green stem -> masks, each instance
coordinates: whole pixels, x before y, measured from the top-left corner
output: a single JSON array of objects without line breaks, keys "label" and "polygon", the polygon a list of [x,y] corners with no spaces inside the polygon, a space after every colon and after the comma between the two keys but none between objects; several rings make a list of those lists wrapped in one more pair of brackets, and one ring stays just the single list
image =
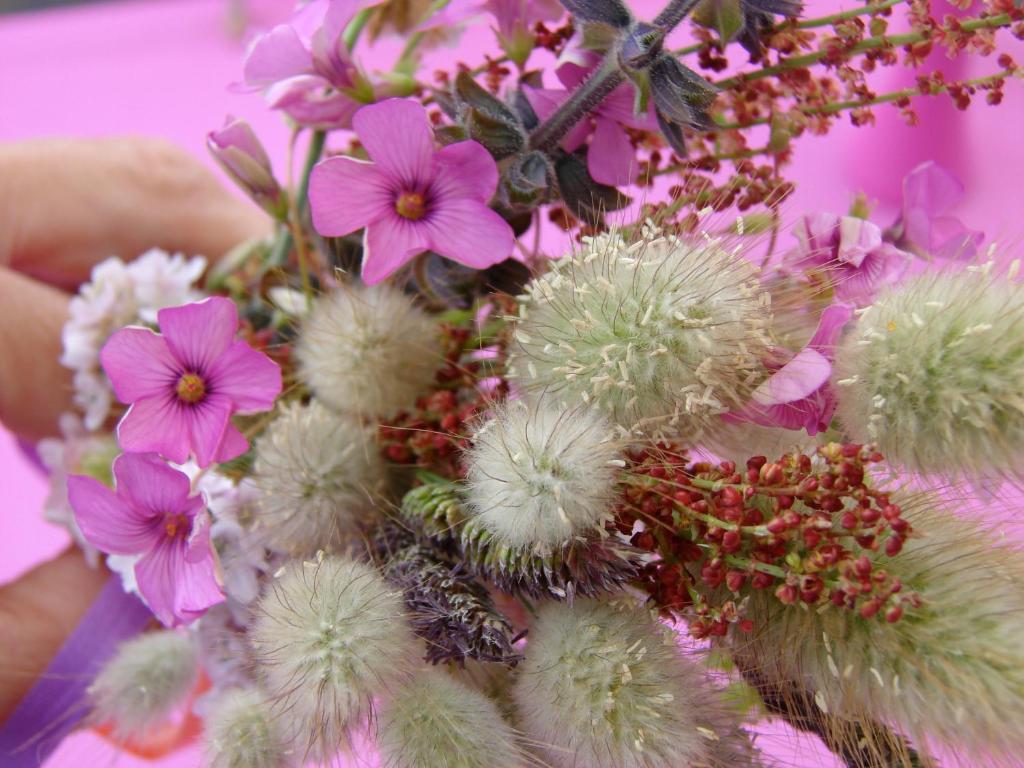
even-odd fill
[{"label": "green stem", "polygon": [[[410,35],[399,57],[396,65],[396,69],[401,67],[412,58],[425,37],[427,32],[419,31]],[[449,4],[450,0],[436,0],[429,7],[420,21],[421,24],[427,21],[437,12],[443,9]]]},{"label": "green stem", "polygon": [[310,176],[313,168],[319,160],[323,152],[326,136],[326,132],[322,130],[315,130],[312,135],[310,141],[300,183],[295,196],[295,211],[299,219],[304,214],[308,199],[308,189]]},{"label": "green stem", "polygon": [[[720,90],[727,90],[750,81],[773,76],[796,69],[805,68],[825,58],[831,53],[826,50],[820,50],[809,54],[785,59],[775,65],[721,80],[715,84]],[[866,38],[850,47],[847,52],[852,55],[884,47],[899,47],[925,41],[931,36],[923,32],[913,32],[900,35],[883,35]],[[1009,26],[1012,22],[1009,14],[1000,14],[992,17],[970,19],[960,24],[960,28],[966,33],[985,29],[992,29]]]},{"label": "green stem", "polygon": [[345,29],[342,36],[343,43],[349,51],[353,50],[355,44],[377,8],[375,5],[358,12]]},{"label": "green stem", "polygon": [[[951,85],[958,85],[968,87],[975,87],[989,84],[1015,75],[1015,70],[1003,70],[1003,71],[989,75],[962,81],[937,85],[926,91],[914,87],[886,93],[867,100],[852,100],[817,106],[798,106],[794,110],[809,115],[829,115],[853,109],[895,102],[905,98],[938,95],[949,91]],[[770,118],[761,118],[743,124],[735,123],[720,125],[721,130],[740,129],[770,123]],[[764,150],[747,150],[760,153]]]},{"label": "green stem", "polygon": [[[850,10],[816,18],[803,20],[796,23],[795,27],[799,29],[808,29],[835,24],[842,21],[865,15],[874,15],[884,10],[906,2],[908,0],[885,0],[885,1]],[[674,50],[672,54],[677,57],[685,56],[698,52],[709,43],[698,43]],[[783,22],[775,28],[784,30],[791,22]]]},{"label": "green stem", "polygon": [[594,70],[585,82],[572,92],[571,96],[559,107],[553,115],[535,129],[530,138],[530,148],[541,151],[549,151],[554,150],[570,129],[596,109],[612,91],[622,83],[625,77],[619,66],[617,47],[607,52],[598,68]]},{"label": "green stem", "polygon": [[[312,134],[299,186],[295,193],[293,207],[291,213],[292,225],[300,232],[308,200],[308,191],[309,179],[313,168],[322,154],[326,137],[326,132],[322,130],[315,130]],[[291,230],[288,226],[282,226],[268,255],[266,267],[271,268],[283,266],[286,262],[294,242]]]},{"label": "green stem", "polygon": [[885,1],[821,17],[799,21],[795,26],[799,29],[806,29],[824,26],[833,25],[839,22],[865,15],[874,15],[882,11],[903,3],[908,0],[885,0]]}]

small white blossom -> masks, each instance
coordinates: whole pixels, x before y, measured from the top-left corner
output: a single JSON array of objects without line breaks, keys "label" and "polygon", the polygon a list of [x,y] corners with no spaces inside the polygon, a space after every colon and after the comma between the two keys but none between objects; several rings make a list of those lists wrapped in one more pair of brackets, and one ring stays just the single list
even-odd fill
[{"label": "small white blossom", "polygon": [[111,435],[88,433],[78,417],[66,412],[59,419],[62,438],[46,438],[38,443],[37,451],[41,460],[49,471],[49,490],[43,506],[44,517],[49,522],[66,528],[75,542],[84,552],[89,563],[94,566],[98,563],[99,553],[84,537],[77,523],[67,495],[67,477],[73,474],[86,474],[103,480],[109,477],[111,464],[118,452],[117,443]]}]

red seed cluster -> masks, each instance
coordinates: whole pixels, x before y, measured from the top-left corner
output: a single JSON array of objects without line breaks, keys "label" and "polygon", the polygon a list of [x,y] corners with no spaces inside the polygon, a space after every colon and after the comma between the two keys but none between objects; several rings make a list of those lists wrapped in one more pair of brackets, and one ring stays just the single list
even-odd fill
[{"label": "red seed cluster", "polygon": [[[927,0],[905,0],[896,4],[868,3],[863,9],[811,19],[781,21],[763,37],[761,51],[754,51],[747,66],[740,58],[748,55],[736,45],[723,46],[716,29],[695,28],[696,45],[683,50],[682,63],[699,69],[721,89],[712,112],[719,127],[713,131],[687,134],[687,158],[655,150],[641,161],[640,182],[654,184],[659,176],[673,174],[673,202],[646,212],[656,216],[704,209],[746,211],[757,206],[776,210],[793,189],[785,168],[793,157],[794,140],[805,134],[825,135],[842,120],[858,126],[873,125],[879,109],[897,109],[908,124],[917,124],[916,97],[941,95],[962,110],[974,103],[1000,104],[1006,81],[1024,74],[999,48],[1009,35],[996,36],[1000,30],[1024,38],[1024,7],[1013,0],[985,0],[959,16],[941,13]],[[947,56],[988,57],[997,61],[981,68],[980,77],[959,81],[945,80],[938,63]],[[879,89],[878,70],[900,66],[915,70],[916,87],[886,93]],[[910,27],[906,32],[891,21],[896,14],[906,17]]]},{"label": "red seed cluster", "polygon": [[747,631],[753,627],[738,608],[746,591],[770,589],[781,603],[832,604],[870,618],[879,614],[892,623],[900,619],[907,604],[917,606],[920,600],[875,562],[881,555],[896,556],[913,530],[887,492],[872,489],[865,480],[867,467],[884,459],[876,450],[855,444],[830,444],[819,449],[817,459],[796,453],[771,463],[763,456],[753,457],[741,471],[732,463],[688,463],[684,454],[665,445],[633,452],[616,519],[619,530],[631,536],[633,545],[661,556],[643,569],[641,580],[652,599],[665,613],[688,615],[692,632],[699,637],[725,634],[732,623]]},{"label": "red seed cluster", "polygon": [[[507,396],[508,384],[500,375],[504,357],[504,340],[499,338],[493,345],[498,354],[496,359],[474,360],[471,353],[479,349],[481,344],[480,334],[462,326],[444,325],[441,330],[445,361],[437,371],[433,388],[418,399],[413,411],[401,413],[378,428],[378,441],[385,459],[391,463],[425,467],[450,479],[459,479],[465,474],[461,462],[463,450],[467,447],[472,423],[481,412],[497,399]],[[480,386],[481,380],[492,376],[495,384],[484,391]]]}]

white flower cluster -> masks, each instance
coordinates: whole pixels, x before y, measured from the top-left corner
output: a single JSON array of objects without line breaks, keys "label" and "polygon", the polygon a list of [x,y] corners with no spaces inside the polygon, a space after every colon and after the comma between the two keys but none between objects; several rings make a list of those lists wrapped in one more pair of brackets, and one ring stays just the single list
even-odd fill
[{"label": "white flower cluster", "polygon": [[193,287],[206,268],[206,259],[198,256],[188,259],[180,254],[172,255],[154,248],[128,264],[116,257],[109,258],[93,267],[90,281],[82,286],[70,304],[70,317],[63,330],[63,353],[60,362],[73,371],[74,401],[84,415],[84,425],[89,432],[98,429],[109,415],[112,398],[111,388],[100,366],[99,357],[100,349],[113,332],[126,325],[141,323],[155,324],[157,310],[194,301],[202,296]]}]

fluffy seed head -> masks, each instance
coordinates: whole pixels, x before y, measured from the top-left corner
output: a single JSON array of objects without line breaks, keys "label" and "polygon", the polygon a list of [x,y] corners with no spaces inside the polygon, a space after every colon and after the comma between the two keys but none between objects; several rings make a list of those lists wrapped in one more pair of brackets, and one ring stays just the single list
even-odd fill
[{"label": "fluffy seed head", "polygon": [[543,606],[530,632],[525,662],[513,690],[521,726],[529,738],[541,746],[543,757],[555,768],[674,768],[678,766],[750,766],[750,748],[737,724],[732,723],[717,695],[710,688],[697,666],[680,655],[674,634],[644,610],[581,599],[573,604],[549,603]]},{"label": "fluffy seed head", "polygon": [[420,650],[403,617],[404,609],[401,594],[390,589],[378,573],[366,564],[340,557],[328,557],[318,562],[291,562],[260,599],[250,633],[259,676],[287,735],[300,755],[327,760],[347,741],[350,730],[362,725],[371,713],[372,699],[407,675]]},{"label": "fluffy seed head", "polygon": [[197,679],[198,667],[194,645],[188,636],[171,630],[163,630],[144,634],[120,645],[114,657],[105,665],[91,685],[88,692],[92,703],[94,719],[104,723],[112,723],[118,736],[141,738],[161,724],[188,695]]},{"label": "fluffy seed head", "polygon": [[269,703],[258,690],[251,688],[238,688],[229,690],[217,697],[205,718],[205,729],[210,768],[283,768],[291,763],[281,729],[281,725],[272,713]]},{"label": "fluffy seed head", "polygon": [[975,477],[992,473],[1024,478],[1024,297],[1019,286],[981,271],[930,273],[921,276],[883,296],[860,316],[855,331],[840,346],[835,367],[839,404],[837,414],[848,433],[856,440],[876,442],[888,458],[916,471]]},{"label": "fluffy seed head", "polygon": [[1010,756],[1024,752],[1024,602],[1020,586],[1024,581],[1024,555],[936,505],[934,499],[899,500],[906,518],[919,536],[908,540],[902,553],[890,558],[879,556],[876,564],[923,597],[922,607],[907,611],[897,623],[862,618],[854,612],[841,610],[810,611],[784,606],[763,591],[754,591],[747,611],[759,629],[752,635],[735,635],[733,647],[771,681],[798,681],[809,687],[820,709],[853,723],[868,719],[892,723],[920,746],[932,739],[951,745],[958,754],[973,754],[972,766],[986,765],[1017,764]]},{"label": "fluffy seed head", "polygon": [[495,703],[480,692],[436,669],[432,668],[422,672],[406,685],[402,686],[383,706],[379,719],[379,742],[384,768],[490,768],[495,765],[504,768],[521,768],[528,763],[517,745],[515,734],[502,717]]},{"label": "fluffy seed head", "polygon": [[468,458],[467,499],[476,522],[500,542],[519,549],[550,549],[601,527],[609,515],[619,456],[610,425],[595,410],[578,408],[565,411],[544,398],[533,402],[513,401],[498,407],[491,418],[476,432]]},{"label": "fluffy seed head", "polygon": [[264,542],[273,549],[300,556],[311,555],[319,549],[335,549],[357,534],[359,524],[372,514],[374,501],[384,481],[385,469],[372,436],[366,429],[348,417],[340,416],[314,400],[305,406],[295,403],[288,404],[257,441],[253,480],[259,492],[257,524]]},{"label": "fluffy seed head", "polygon": [[758,288],[748,261],[713,242],[685,242],[648,225],[641,240],[629,244],[616,232],[586,239],[582,252],[554,262],[549,272],[531,282],[522,301],[511,356],[511,372],[527,390],[544,391],[573,403],[595,403],[622,428],[697,439],[715,416],[743,403],[761,372],[760,358],[766,347],[765,327],[770,318],[769,295]]},{"label": "fluffy seed head", "polygon": [[387,285],[370,287],[345,286],[317,300],[302,326],[295,348],[300,377],[322,401],[337,411],[368,417],[385,417],[410,407],[432,380],[440,361],[440,352],[434,323],[400,291]]}]

